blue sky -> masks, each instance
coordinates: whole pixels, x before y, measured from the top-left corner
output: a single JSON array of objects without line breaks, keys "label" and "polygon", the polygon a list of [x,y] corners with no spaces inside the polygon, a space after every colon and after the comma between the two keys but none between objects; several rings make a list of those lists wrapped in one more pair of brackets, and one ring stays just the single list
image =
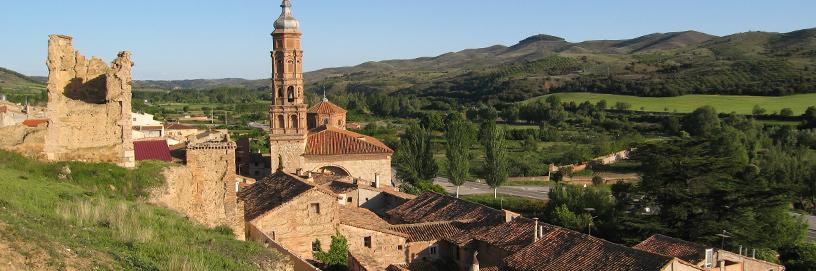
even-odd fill
[{"label": "blue sky", "polygon": [[[785,32],[816,26],[816,0],[749,1],[745,0],[685,0],[681,1],[633,0],[573,0],[569,1],[523,0],[293,0],[294,14],[301,22],[304,34],[305,68],[311,70],[328,67],[356,65],[367,61],[432,56],[468,48],[484,47],[497,44],[511,45],[528,36],[543,33],[561,36],[570,41],[631,38],[650,33],[695,30],[717,35],[723,35],[754,30]],[[97,55],[109,62],[120,49],[134,52],[136,79],[180,79],[236,77],[245,78],[265,78],[270,73],[269,54],[273,22],[280,13],[280,0],[157,0],[121,1],[99,0],[20,0],[4,2],[0,7],[0,65],[30,75],[45,75],[47,35],[53,33],[67,34],[75,37],[74,45],[85,55]]]}]

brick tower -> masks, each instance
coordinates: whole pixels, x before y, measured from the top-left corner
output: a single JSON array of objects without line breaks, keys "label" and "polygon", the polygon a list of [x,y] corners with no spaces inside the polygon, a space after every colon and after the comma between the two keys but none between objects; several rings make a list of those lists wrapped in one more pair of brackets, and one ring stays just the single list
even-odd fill
[{"label": "brick tower", "polygon": [[280,16],[275,22],[273,35],[272,68],[273,72],[272,77],[273,102],[270,108],[270,120],[271,127],[270,136],[271,156],[273,171],[282,163],[285,172],[291,173],[303,168],[304,162],[303,156],[305,149],[308,130],[307,123],[307,107],[304,101],[302,63],[301,33],[299,29],[299,23],[292,15],[290,0],[283,0],[281,5],[282,11]]}]

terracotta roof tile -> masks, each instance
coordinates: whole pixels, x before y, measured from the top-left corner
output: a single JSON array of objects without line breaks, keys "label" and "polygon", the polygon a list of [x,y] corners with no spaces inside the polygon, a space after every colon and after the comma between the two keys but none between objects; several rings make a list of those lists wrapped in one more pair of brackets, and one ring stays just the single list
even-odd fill
[{"label": "terracotta roof tile", "polygon": [[471,220],[478,225],[483,226],[492,226],[504,223],[505,219],[504,212],[482,205],[431,192],[426,192],[420,196],[409,201],[387,212],[388,216],[404,223],[417,223],[447,221],[460,221]]},{"label": "terracotta roof tile", "polygon": [[410,242],[422,241],[445,240],[459,244],[466,243],[469,239],[465,223],[457,221],[444,221],[440,222],[433,222],[410,224],[391,225],[389,229],[409,235],[408,240]]},{"label": "terracotta roof tile", "polygon": [[308,113],[327,114],[347,113],[348,112],[344,109],[328,101],[323,101],[311,107],[308,111]]},{"label": "terracotta roof tile", "polygon": [[341,224],[355,227],[384,233],[408,238],[410,235],[398,231],[392,230],[389,224],[381,218],[371,211],[363,208],[344,206],[340,208],[340,222]]},{"label": "terracotta roof tile", "polygon": [[[475,236],[475,239],[482,241],[511,253],[516,252],[532,244],[534,240],[535,225],[535,221],[531,219],[519,217],[511,221],[491,228]],[[542,223],[538,225],[545,227],[546,232],[547,228],[552,226]]]},{"label": "terracotta roof tile", "polygon": [[324,126],[314,130],[309,133],[306,146],[305,155],[340,155],[363,154],[392,154],[394,151],[380,141],[372,137],[336,128],[328,127]]},{"label": "terracotta roof tile", "polygon": [[196,127],[192,126],[183,124],[175,123],[168,123],[164,124],[165,129],[170,130],[188,130],[199,129]]},{"label": "terracotta roof tile", "polygon": [[705,253],[706,247],[700,244],[695,243],[679,239],[657,234],[652,236],[646,240],[634,246],[634,248],[657,254],[675,257],[688,262],[695,263],[699,263],[705,260]]},{"label": "terracotta roof tile", "polygon": [[386,271],[410,271],[409,266],[406,264],[401,264],[395,265],[397,264],[392,264],[386,268]]},{"label": "terracotta roof tile", "polygon": [[240,192],[238,196],[245,202],[245,219],[250,220],[254,219],[288,202],[306,192],[316,187],[293,175],[281,172],[277,172],[259,181]]},{"label": "terracotta roof tile", "polygon": [[169,162],[173,160],[170,154],[170,150],[166,140],[162,139],[163,140],[153,140],[133,141],[135,157],[136,161],[154,160],[161,161],[165,161]]},{"label": "terracotta roof tile", "polygon": [[533,244],[506,258],[505,263],[509,270],[540,271],[652,271],[660,270],[670,263],[674,258],[627,247],[559,227],[547,226],[541,239]]},{"label": "terracotta roof tile", "polygon": [[47,119],[28,119],[24,121],[23,122],[22,124],[29,127],[37,127],[44,124],[48,124],[49,120]]}]

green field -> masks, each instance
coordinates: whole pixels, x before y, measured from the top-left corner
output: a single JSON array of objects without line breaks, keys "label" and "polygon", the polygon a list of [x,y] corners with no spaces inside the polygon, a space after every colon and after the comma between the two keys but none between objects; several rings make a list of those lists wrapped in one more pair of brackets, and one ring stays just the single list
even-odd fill
[{"label": "green field", "polygon": [[[632,105],[631,110],[654,112],[668,112],[687,113],[705,105],[713,106],[720,112],[726,113],[735,112],[741,114],[751,114],[755,104],[765,109],[769,115],[784,108],[791,108],[795,115],[803,114],[807,107],[816,105],[816,93],[777,97],[755,96],[700,95],[689,95],[674,97],[642,97],[608,94],[586,93],[560,93],[551,95],[556,95],[564,102],[573,101],[577,103],[588,101],[595,103],[601,100],[606,100],[610,108],[618,102],[624,102]],[[548,95],[526,100],[525,104],[540,99],[546,99]]]}]

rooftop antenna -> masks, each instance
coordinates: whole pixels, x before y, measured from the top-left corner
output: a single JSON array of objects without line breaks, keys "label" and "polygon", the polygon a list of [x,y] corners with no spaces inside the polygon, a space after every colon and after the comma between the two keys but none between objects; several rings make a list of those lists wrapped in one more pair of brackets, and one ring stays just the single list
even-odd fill
[{"label": "rooftop antenna", "polygon": [[716,236],[721,237],[721,249],[724,249],[724,242],[726,238],[732,238],[732,236],[728,235],[729,233],[725,230],[723,230],[721,234],[716,234]]}]

